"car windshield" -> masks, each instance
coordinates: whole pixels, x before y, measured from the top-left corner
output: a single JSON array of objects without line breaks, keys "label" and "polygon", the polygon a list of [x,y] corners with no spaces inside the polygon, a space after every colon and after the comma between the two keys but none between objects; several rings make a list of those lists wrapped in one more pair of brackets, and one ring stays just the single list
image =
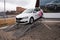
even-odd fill
[{"label": "car windshield", "polygon": [[33,9],[28,9],[23,12],[24,13],[32,13],[33,11]]}]

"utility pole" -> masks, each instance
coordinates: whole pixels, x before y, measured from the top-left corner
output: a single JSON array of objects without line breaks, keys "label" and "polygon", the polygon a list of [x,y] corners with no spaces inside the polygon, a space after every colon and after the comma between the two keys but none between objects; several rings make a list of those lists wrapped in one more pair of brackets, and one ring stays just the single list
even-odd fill
[{"label": "utility pole", "polygon": [[4,18],[5,18],[9,17],[6,15],[6,0],[4,0]]},{"label": "utility pole", "polygon": [[5,0],[4,1],[4,17],[6,17],[5,8]]},{"label": "utility pole", "polygon": [[4,16],[3,14],[4,18],[4,22],[6,23],[6,16],[7,18],[6,13],[6,1],[4,0]]},{"label": "utility pole", "polygon": [[4,13],[5,11],[5,0],[4,1]]}]

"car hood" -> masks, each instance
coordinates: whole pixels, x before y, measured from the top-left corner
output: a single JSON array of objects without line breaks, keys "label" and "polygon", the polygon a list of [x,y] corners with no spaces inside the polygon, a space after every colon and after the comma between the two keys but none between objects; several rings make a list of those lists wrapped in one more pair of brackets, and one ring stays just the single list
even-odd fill
[{"label": "car hood", "polygon": [[22,13],[16,16],[16,18],[18,18],[27,17],[31,15],[33,13]]}]

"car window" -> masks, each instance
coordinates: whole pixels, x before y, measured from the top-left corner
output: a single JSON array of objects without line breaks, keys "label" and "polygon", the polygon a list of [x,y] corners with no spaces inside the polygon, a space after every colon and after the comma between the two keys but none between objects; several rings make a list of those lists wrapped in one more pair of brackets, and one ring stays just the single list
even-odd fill
[{"label": "car window", "polygon": [[34,9],[33,13],[35,13],[39,11],[40,11],[39,7],[38,9]]},{"label": "car window", "polygon": [[41,9],[34,9],[34,11],[39,11]]},{"label": "car window", "polygon": [[33,13],[36,13],[38,11],[33,11]]},{"label": "car window", "polygon": [[30,9],[27,10],[26,10],[22,13],[32,13],[34,11]]}]

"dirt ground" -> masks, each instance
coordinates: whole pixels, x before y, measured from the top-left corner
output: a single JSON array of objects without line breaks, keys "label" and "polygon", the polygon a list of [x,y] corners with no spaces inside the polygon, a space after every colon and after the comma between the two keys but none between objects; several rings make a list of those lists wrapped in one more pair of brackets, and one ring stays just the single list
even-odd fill
[{"label": "dirt ground", "polygon": [[[19,39],[22,40],[60,40],[60,23],[45,23],[43,24],[42,22],[42,24],[32,29],[32,31],[28,32],[26,35]],[[49,28],[50,28],[50,29],[49,30]]]},{"label": "dirt ground", "polygon": [[[24,35],[20,37],[19,34],[20,36],[20,28],[15,29],[13,28],[11,28],[15,30],[6,31],[4,31],[8,29],[2,30],[0,30],[0,40],[60,40],[60,22],[37,22],[37,23],[33,25],[33,27],[28,30]],[[19,27],[23,26],[21,25],[19,25]],[[29,26],[29,25],[28,24],[28,26]],[[18,26],[17,25],[17,27],[18,27]]]}]

